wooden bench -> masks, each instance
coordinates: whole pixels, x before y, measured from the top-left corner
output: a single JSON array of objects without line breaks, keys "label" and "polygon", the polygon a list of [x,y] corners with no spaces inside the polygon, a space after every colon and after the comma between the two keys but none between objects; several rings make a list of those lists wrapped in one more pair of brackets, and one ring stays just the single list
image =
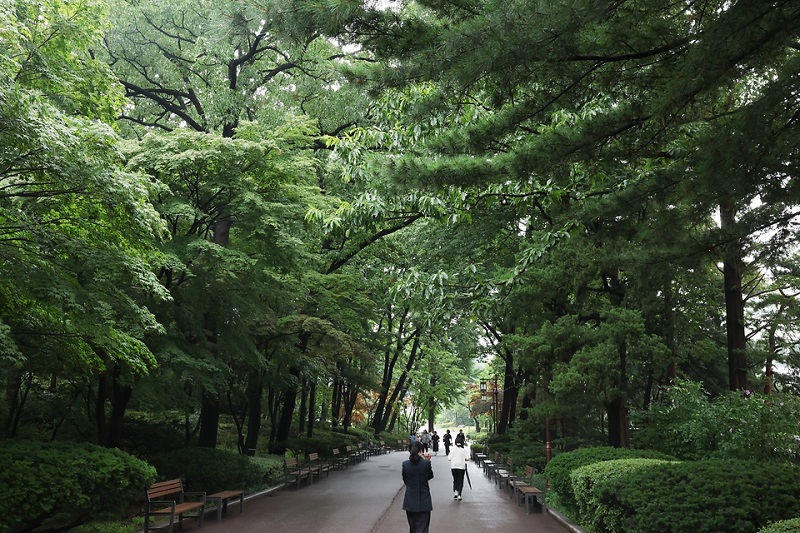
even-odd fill
[{"label": "wooden bench", "polygon": [[350,446],[345,446],[345,452],[348,456],[349,460],[353,465],[363,460],[363,456],[360,450],[356,448],[355,449]]},{"label": "wooden bench", "polygon": [[[182,522],[186,513],[194,513],[199,528],[201,528],[207,498],[205,492],[185,492],[181,478],[154,483],[145,493],[146,498],[144,532],[147,533],[153,530],[166,530],[172,533],[176,520],[182,530]],[[152,527],[149,522],[153,516],[160,517],[169,517],[169,523],[163,526]]]},{"label": "wooden bench", "polygon": [[530,503],[532,500],[534,504],[539,506],[542,512],[546,512],[545,496],[543,491],[533,486],[533,476],[535,472],[534,468],[530,465],[525,465],[524,470],[523,479],[515,480],[512,486],[516,495],[517,505],[521,504],[523,498],[525,501],[526,513],[530,513]]},{"label": "wooden bench", "polygon": [[361,461],[366,460],[370,457],[370,449],[368,444],[364,443],[360,443],[357,447],[356,449],[357,453],[359,453],[361,457]]},{"label": "wooden bench", "polygon": [[370,456],[375,456],[383,454],[384,446],[381,440],[371,441],[368,446]]},{"label": "wooden bench", "polygon": [[496,467],[495,472],[495,482],[501,490],[514,476],[514,471],[513,462],[512,458],[508,457],[505,461],[503,465]]},{"label": "wooden bench", "polygon": [[489,476],[490,480],[494,476],[495,470],[498,465],[502,464],[502,460],[498,452],[494,452],[492,461],[488,459],[484,461],[484,473]]},{"label": "wooden bench", "polygon": [[343,456],[340,452],[338,448],[334,448],[332,451],[332,455],[333,459],[332,460],[335,469],[344,469],[349,467],[349,457]]},{"label": "wooden bench", "polygon": [[306,466],[299,464],[296,457],[286,457],[284,461],[284,481],[287,485],[291,481],[299,489],[303,480],[306,479],[308,485],[312,484],[314,471]]},{"label": "wooden bench", "polygon": [[217,521],[221,521],[223,513],[227,513],[228,500],[239,499],[240,513],[244,512],[243,511],[244,490],[227,490],[208,495],[207,498],[208,501],[213,501],[216,503],[217,517]]},{"label": "wooden bench", "polygon": [[475,463],[479,466],[483,468],[483,463],[487,458],[487,454],[482,452],[477,451],[473,451],[473,459]]},{"label": "wooden bench", "polygon": [[385,440],[381,439],[381,455],[385,454],[383,453],[388,453],[392,451],[392,447],[387,444]]},{"label": "wooden bench", "polygon": [[518,476],[515,471],[509,480],[508,480],[506,485],[511,498],[517,497],[518,504],[519,506],[519,498],[517,492],[517,488],[532,485],[532,477],[534,473],[534,468],[530,465],[525,465],[522,477]]},{"label": "wooden bench", "polygon": [[331,464],[327,462],[320,458],[318,453],[315,452],[308,455],[308,460],[307,467],[313,472],[312,479],[315,475],[319,481],[323,472],[328,476],[331,468]]}]

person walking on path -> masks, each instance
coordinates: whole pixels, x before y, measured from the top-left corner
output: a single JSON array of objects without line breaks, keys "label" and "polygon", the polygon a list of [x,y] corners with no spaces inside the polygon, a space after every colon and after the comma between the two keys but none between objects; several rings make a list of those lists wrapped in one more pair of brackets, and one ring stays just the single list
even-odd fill
[{"label": "person walking on path", "polygon": [[463,442],[457,439],[455,446],[447,458],[451,463],[451,470],[453,481],[454,499],[461,500],[465,474],[467,465],[468,453]]},{"label": "person walking on path", "polygon": [[415,442],[409,448],[409,459],[402,463],[402,476],[406,489],[403,502],[403,508],[406,512],[410,533],[429,533],[432,505],[432,500],[428,481],[434,477],[431,463],[422,457],[422,446],[421,442]]},{"label": "person walking on path", "polygon": [[423,452],[428,453],[430,442],[430,435],[427,430],[428,429],[425,429],[420,437],[420,440],[423,446]]},{"label": "person walking on path", "polygon": [[444,444],[445,452],[446,455],[449,455],[450,451],[450,448],[452,444],[452,436],[449,429],[447,429],[442,439]]},{"label": "person walking on path", "polygon": [[439,447],[439,443],[440,437],[436,431],[434,430],[432,433],[431,439],[432,445],[432,450],[434,454],[434,455],[438,455]]},{"label": "person walking on path", "polygon": [[465,444],[466,442],[466,437],[463,432],[464,431],[460,429],[458,434],[456,435],[455,440],[455,444],[462,443],[460,444]]}]

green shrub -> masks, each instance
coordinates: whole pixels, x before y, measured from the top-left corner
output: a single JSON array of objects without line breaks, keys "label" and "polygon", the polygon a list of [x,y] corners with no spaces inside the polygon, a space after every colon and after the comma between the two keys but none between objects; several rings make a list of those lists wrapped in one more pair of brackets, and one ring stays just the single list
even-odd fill
[{"label": "green shrub", "polygon": [[472,444],[471,443],[470,448],[473,453],[484,453],[486,449],[485,445],[479,444]]},{"label": "green shrub", "polygon": [[612,469],[621,467],[620,462],[575,472],[576,482],[582,475],[590,479],[582,481],[592,496],[581,495],[586,511],[591,514],[590,505],[602,508],[594,513],[595,532],[656,533],[714,533],[722,531],[729,533],[756,533],[760,527],[775,521],[797,517],[800,513],[800,470],[787,464],[729,460],[711,460],[698,462],[658,462],[629,464],[622,473],[609,473]]},{"label": "green shrub", "polygon": [[155,417],[137,413],[129,413],[125,420],[120,447],[133,455],[146,458],[156,454],[179,448],[185,446],[182,426],[184,422],[177,414],[161,413]]},{"label": "green shrub", "polygon": [[574,470],[580,467],[608,460],[631,458],[647,458],[669,460],[674,460],[675,458],[659,452],[608,447],[595,447],[593,448],[584,448],[559,454],[552,458],[545,468],[545,475],[550,485],[551,491],[556,494],[559,502],[566,512],[577,512],[577,504],[573,495],[570,476]]},{"label": "green shrub", "polygon": [[283,459],[277,456],[257,457],[245,456],[233,451],[212,448],[190,447],[155,455],[149,459],[161,480],[179,478],[184,479],[186,491],[202,491],[210,493],[231,489],[242,489],[248,492],[256,492],[283,482]]},{"label": "green shrub", "polygon": [[800,529],[800,518],[795,518],[793,519],[775,522],[768,525],[759,530],[759,533],[797,533]]},{"label": "green shrub", "polygon": [[665,391],[665,401],[646,411],[632,414],[632,421],[639,429],[631,435],[638,447],[664,451],[682,459],[693,460],[717,458],[792,461],[800,454],[800,442],[796,439],[797,421],[800,417],[800,398],[789,394],[776,393],[768,395],[747,391],[729,392],[712,399],[706,394],[700,383],[688,381],[677,381],[675,385]]},{"label": "green shrub", "polygon": [[103,448],[92,444],[22,441],[4,441],[0,449],[0,487],[14,487],[13,491],[5,490],[0,502],[0,530],[12,533],[26,531],[57,531],[85,523],[99,514],[123,514],[131,505],[141,505],[145,490],[155,480],[155,472],[150,465],[120,450]]},{"label": "green shrub", "polygon": [[600,498],[604,493],[601,488],[612,480],[620,479],[625,483],[635,470],[647,469],[655,463],[664,463],[664,460],[635,458],[604,461],[581,467],[574,470],[571,475],[572,492],[578,509],[580,522],[590,527],[592,531],[621,531],[619,525],[622,518],[619,514],[619,508],[613,505],[608,505]]}]

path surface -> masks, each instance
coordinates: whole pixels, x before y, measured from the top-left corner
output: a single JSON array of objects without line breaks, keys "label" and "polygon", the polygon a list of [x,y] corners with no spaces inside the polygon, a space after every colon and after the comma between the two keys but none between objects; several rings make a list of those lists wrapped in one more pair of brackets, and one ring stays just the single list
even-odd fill
[{"label": "path surface", "polygon": [[[372,457],[345,470],[336,471],[309,486],[285,488],[245,500],[243,514],[239,513],[238,502],[233,503],[221,522],[217,522],[215,513],[206,514],[202,529],[196,529],[190,520],[185,525],[183,531],[205,533],[248,533],[276,531],[291,533],[403,533],[408,531],[405,513],[402,509],[404,487],[401,476],[401,464],[408,457],[407,453],[398,451]],[[465,484],[462,502],[452,499],[452,479],[449,460],[441,453],[431,458],[435,478],[431,480],[433,508],[430,533],[450,532],[471,533],[500,530],[504,533],[518,533],[534,531],[544,533],[565,533],[573,530],[553,515],[533,512],[526,515],[524,505],[520,506],[483,474],[479,466],[469,462],[472,490]]]}]

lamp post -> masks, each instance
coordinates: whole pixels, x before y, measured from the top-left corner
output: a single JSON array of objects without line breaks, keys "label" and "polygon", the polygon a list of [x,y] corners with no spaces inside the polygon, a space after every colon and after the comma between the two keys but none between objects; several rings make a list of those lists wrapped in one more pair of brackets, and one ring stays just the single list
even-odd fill
[{"label": "lamp post", "polygon": [[496,373],[493,377],[493,387],[492,391],[493,395],[493,417],[494,433],[498,434],[497,422],[498,420],[498,388],[497,377]]},{"label": "lamp post", "polygon": [[486,401],[487,399],[487,380],[485,379],[481,379],[479,386],[481,395],[481,401]]},{"label": "lamp post", "polygon": [[[492,379],[492,403],[489,407],[491,412],[493,428],[493,432],[497,435],[497,416],[498,390],[497,377],[495,373]],[[488,393],[488,380],[484,379],[481,379],[480,384],[481,400],[486,402]]]}]

